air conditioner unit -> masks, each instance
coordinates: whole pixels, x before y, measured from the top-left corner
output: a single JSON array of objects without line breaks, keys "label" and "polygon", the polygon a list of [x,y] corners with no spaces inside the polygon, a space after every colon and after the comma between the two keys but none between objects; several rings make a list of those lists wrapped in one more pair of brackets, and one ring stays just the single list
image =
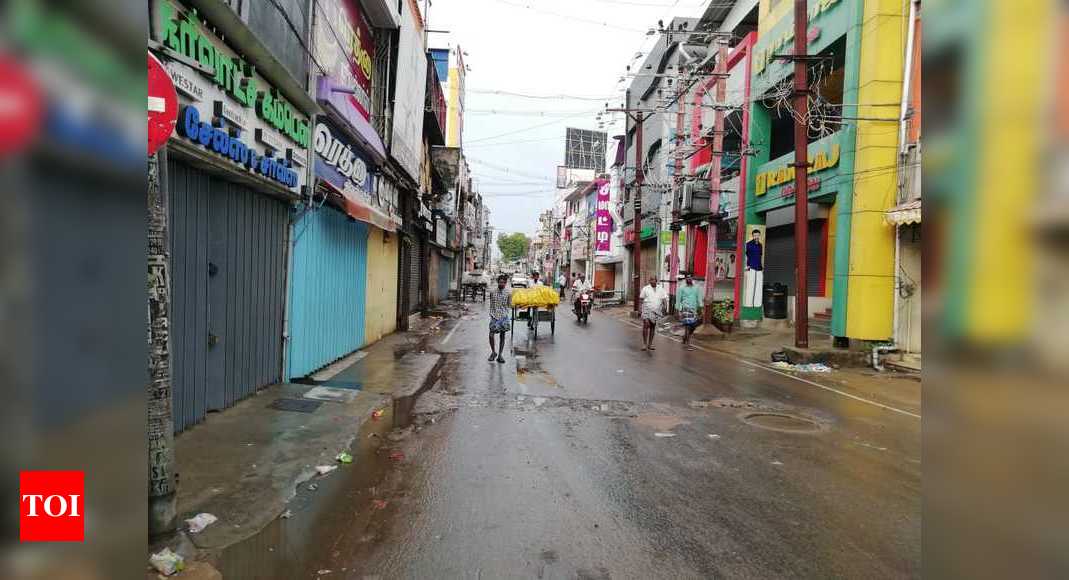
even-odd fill
[{"label": "air conditioner unit", "polygon": [[710,211],[710,186],[708,182],[704,180],[697,181],[688,181],[683,183],[683,196],[681,210],[682,214],[708,214]]}]

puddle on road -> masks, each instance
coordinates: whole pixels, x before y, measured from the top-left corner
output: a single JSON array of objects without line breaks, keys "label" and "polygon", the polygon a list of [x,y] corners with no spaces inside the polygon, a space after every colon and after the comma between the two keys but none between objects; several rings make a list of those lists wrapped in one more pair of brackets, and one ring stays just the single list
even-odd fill
[{"label": "puddle on road", "polygon": [[382,499],[377,497],[376,488],[385,479],[393,465],[387,452],[396,442],[390,439],[392,421],[386,416],[383,420],[366,422],[349,450],[355,460],[323,477],[314,477],[298,486],[296,496],[284,507],[289,517],[279,517],[255,535],[214,554],[209,554],[209,559],[225,578],[305,578],[310,567],[329,558],[329,547],[343,529],[371,528],[386,518],[383,511],[372,508]]},{"label": "puddle on road", "polygon": [[826,430],[825,426],[818,422],[805,417],[783,413],[758,412],[760,413],[745,413],[739,416],[744,423],[757,427],[770,430],[791,433],[814,433]]},{"label": "puddle on road", "polygon": [[678,416],[670,415],[640,414],[632,419],[635,423],[652,429],[659,432],[665,432],[670,431],[683,424],[689,424],[690,422]]}]

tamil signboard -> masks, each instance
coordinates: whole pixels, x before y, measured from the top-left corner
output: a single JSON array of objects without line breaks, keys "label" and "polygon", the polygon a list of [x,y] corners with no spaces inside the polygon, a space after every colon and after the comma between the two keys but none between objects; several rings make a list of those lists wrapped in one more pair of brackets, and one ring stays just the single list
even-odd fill
[{"label": "tamil signboard", "polygon": [[235,170],[244,170],[271,180],[292,190],[298,190],[305,182],[305,172],[294,162],[304,159],[311,140],[311,130],[309,118],[289,102],[256,70],[255,61],[231,48],[191,9],[171,0],[156,0],[152,14],[155,20],[151,28],[154,40],[159,43],[158,56],[180,95],[176,134],[181,138],[231,161]]},{"label": "tamil signboard", "polygon": [[[344,209],[347,214],[354,218],[371,224],[388,231],[396,230],[401,220],[391,199],[397,193],[385,186],[388,180],[377,179],[371,169],[373,165],[362,149],[343,132],[324,120],[317,124],[314,135],[315,175],[319,183],[340,194],[345,200]],[[380,190],[376,190],[376,184],[380,185]]]},{"label": "tamil signboard", "polygon": [[611,218],[609,209],[610,199],[610,183],[606,181],[600,184],[597,191],[597,197],[595,215],[595,255],[608,255],[611,251],[611,236],[613,229],[613,223]]},{"label": "tamil signboard", "polygon": [[316,0],[318,11],[314,35],[314,43],[316,58],[321,73],[331,77],[335,84],[347,88],[344,99],[351,108],[366,120],[370,118],[372,85],[375,44],[372,30],[368,25],[359,2],[355,0]]}]

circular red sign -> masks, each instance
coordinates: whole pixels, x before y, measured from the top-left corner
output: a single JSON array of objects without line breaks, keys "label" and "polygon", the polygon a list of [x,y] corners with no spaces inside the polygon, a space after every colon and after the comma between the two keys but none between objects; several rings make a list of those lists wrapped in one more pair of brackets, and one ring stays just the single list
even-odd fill
[{"label": "circular red sign", "polygon": [[36,81],[28,70],[14,58],[7,56],[0,56],[0,157],[25,148],[36,135],[40,127],[43,107],[41,91]]},{"label": "circular red sign", "polygon": [[153,155],[169,138],[174,130],[178,113],[178,99],[172,80],[160,62],[152,54],[148,52],[147,65],[148,110],[147,121],[147,145],[148,155]]}]

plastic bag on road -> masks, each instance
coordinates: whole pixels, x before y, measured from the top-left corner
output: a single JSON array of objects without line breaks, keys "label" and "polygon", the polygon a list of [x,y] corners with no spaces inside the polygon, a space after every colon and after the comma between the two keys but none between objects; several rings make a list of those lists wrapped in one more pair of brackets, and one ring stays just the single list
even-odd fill
[{"label": "plastic bag on road", "polygon": [[164,548],[163,550],[150,556],[150,563],[154,569],[165,576],[169,576],[181,571],[184,569],[184,559],[169,548]]},{"label": "plastic bag on road", "polygon": [[205,529],[208,526],[218,521],[218,518],[212,514],[208,513],[200,513],[194,517],[186,520],[185,521],[189,527],[189,531],[194,534],[199,533]]}]

